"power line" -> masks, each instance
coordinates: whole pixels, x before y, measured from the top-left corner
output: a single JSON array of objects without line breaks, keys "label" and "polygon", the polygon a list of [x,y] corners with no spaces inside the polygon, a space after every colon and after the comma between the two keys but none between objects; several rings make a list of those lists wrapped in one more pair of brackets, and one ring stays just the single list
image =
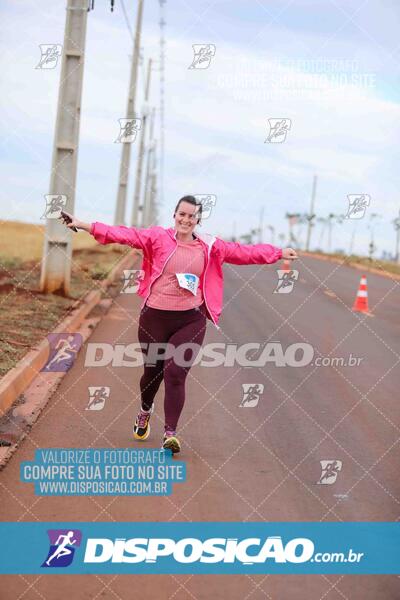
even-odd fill
[{"label": "power line", "polygon": [[134,42],[134,37],[133,33],[129,20],[124,2],[124,0],[120,0],[124,17],[125,18],[126,26],[127,26],[131,39],[133,45]]},{"label": "power line", "polygon": [[[134,37],[132,28],[130,24],[129,18],[127,12],[124,2],[124,0],[121,0],[121,4],[125,22],[131,39],[132,43],[134,43]],[[140,51],[139,53],[139,65],[141,74],[140,78],[142,82],[143,92],[145,91],[145,83],[144,64],[143,57]]]}]

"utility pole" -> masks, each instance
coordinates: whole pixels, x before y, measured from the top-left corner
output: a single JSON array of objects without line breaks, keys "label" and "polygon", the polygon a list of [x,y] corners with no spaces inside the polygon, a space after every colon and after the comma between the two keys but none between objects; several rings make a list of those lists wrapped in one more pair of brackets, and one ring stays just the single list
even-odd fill
[{"label": "utility pole", "polygon": [[148,162],[147,166],[148,170],[146,177],[146,185],[143,203],[143,214],[142,227],[148,227],[154,224],[151,214],[154,212],[154,206],[156,199],[156,180],[157,162],[156,155],[157,143],[155,139],[152,144],[152,150],[148,157]]},{"label": "utility pole", "polygon": [[293,232],[293,226],[299,222],[297,221],[301,218],[299,213],[286,213],[285,218],[289,219],[288,220],[289,232],[289,236],[288,245],[290,246],[293,244],[297,244],[297,241],[295,236]]},{"label": "utility pole", "polygon": [[399,250],[400,244],[400,212],[399,210],[399,215],[393,222],[396,232],[396,243],[395,258],[395,262],[399,264],[400,264],[400,254]]},{"label": "utility pole", "polygon": [[336,216],[335,214],[331,213],[328,216],[328,253],[331,253],[332,243],[332,221]]},{"label": "utility pole", "polygon": [[326,225],[327,223],[327,219],[321,217],[317,219],[317,222],[321,224],[321,229],[318,244],[318,249],[322,251],[322,242],[324,237]]},{"label": "utility pole", "polygon": [[[135,119],[135,107],[137,83],[138,62],[139,62],[141,32],[143,9],[143,4],[144,0],[138,0],[138,5],[133,54],[131,68],[126,114],[127,119]],[[129,172],[131,151],[131,143],[127,142],[122,144],[120,168],[118,189],[114,220],[114,225],[120,225],[125,223],[125,217],[127,190],[129,176]]]},{"label": "utility pole", "polygon": [[353,254],[355,237],[357,226],[357,220],[355,220],[351,236],[349,250],[348,254],[349,254],[350,257]]},{"label": "utility pole", "polygon": [[[74,209],[78,148],[83,74],[87,16],[87,0],[67,0],[64,40],[53,151],[49,195],[66,195],[65,210],[73,214]],[[40,290],[46,293],[58,291],[65,295],[69,295],[70,287],[72,244],[72,234],[59,219],[47,219],[41,271]]]},{"label": "utility pole", "polygon": [[155,119],[155,109],[153,108],[151,112],[150,121],[150,127],[147,154],[147,160],[144,191],[142,209],[142,226],[145,227],[149,226],[152,222],[150,215],[150,204],[152,181],[153,171],[155,167],[153,158],[155,153],[154,127]]},{"label": "utility pole", "polygon": [[140,131],[140,138],[137,162],[137,166],[135,182],[135,188],[133,202],[131,224],[133,226],[138,226],[140,197],[142,177],[142,173],[144,150],[144,146],[146,130],[146,126],[148,118],[148,104],[150,87],[151,73],[152,59],[150,58],[148,62],[146,81],[145,96],[141,130]]},{"label": "utility pole", "polygon": [[[149,218],[148,223],[150,224],[155,222],[157,211],[156,207],[157,185],[157,180],[156,161],[155,152],[153,158],[153,168],[151,172],[150,178],[150,182],[149,212]],[[147,227],[147,222],[146,225]]]},{"label": "utility pole", "polygon": [[306,251],[309,251],[310,242],[311,234],[311,230],[313,226],[312,222],[315,216],[314,211],[315,198],[316,194],[317,177],[318,176],[314,175],[313,182],[311,199],[310,210],[308,217],[307,216],[308,222],[307,238],[306,245]]},{"label": "utility pole", "polygon": [[371,234],[370,238],[369,251],[370,258],[371,260],[374,253],[377,249],[375,245],[374,229],[374,225],[373,223],[374,219],[378,219],[382,216],[381,215],[377,213],[374,213],[370,214],[370,220],[369,227]]},{"label": "utility pole", "polygon": [[259,228],[258,230],[259,234],[258,239],[258,243],[263,243],[263,227],[264,207],[262,207],[260,211],[259,224]]}]

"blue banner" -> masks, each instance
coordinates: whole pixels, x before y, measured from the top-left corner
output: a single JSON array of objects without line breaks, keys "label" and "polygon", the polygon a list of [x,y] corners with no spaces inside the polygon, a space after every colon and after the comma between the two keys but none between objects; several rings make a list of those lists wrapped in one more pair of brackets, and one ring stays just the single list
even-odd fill
[{"label": "blue banner", "polygon": [[103,574],[166,574],[170,573],[205,574],[384,574],[400,574],[400,523],[380,522],[323,523],[255,522],[157,522],[119,523],[53,522],[43,523],[0,523],[1,554],[0,569],[1,574],[80,574],[84,573]]}]

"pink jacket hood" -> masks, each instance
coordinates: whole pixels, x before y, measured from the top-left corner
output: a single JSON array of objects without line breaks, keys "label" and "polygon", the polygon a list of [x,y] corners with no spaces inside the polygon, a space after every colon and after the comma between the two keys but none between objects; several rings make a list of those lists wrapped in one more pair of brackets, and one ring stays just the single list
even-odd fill
[{"label": "pink jacket hood", "polygon": [[[237,242],[227,242],[213,235],[194,231],[194,235],[199,239],[205,251],[207,259],[200,283],[207,311],[207,315],[217,328],[223,305],[223,263],[241,265],[274,263],[282,258],[282,249],[269,244],[241,244]],[[140,282],[138,294],[144,298],[143,307],[150,293],[150,289],[154,281],[161,275],[167,261],[177,247],[176,237],[177,231],[173,228],[164,228],[160,226],[153,226],[146,228],[141,228],[122,226],[111,226],[95,221],[91,226],[90,232],[100,244],[117,243],[124,244],[143,251],[143,258],[141,268],[144,272],[144,277]]]}]

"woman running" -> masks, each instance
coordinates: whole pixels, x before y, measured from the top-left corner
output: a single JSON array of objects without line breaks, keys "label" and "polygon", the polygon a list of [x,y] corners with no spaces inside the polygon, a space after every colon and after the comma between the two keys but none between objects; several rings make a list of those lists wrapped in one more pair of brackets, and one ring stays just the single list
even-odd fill
[{"label": "woman running", "polygon": [[176,349],[182,344],[192,343],[198,350],[193,350],[189,360],[174,360],[174,355],[158,359],[153,364],[144,358],[144,372],[140,380],[141,406],[133,427],[133,437],[138,440],[146,440],[150,433],[150,422],[154,399],[162,380],[165,386],[164,407],[165,418],[163,448],[169,448],[174,453],[179,452],[181,447],[176,431],[178,423],[185,401],[185,380],[205,337],[207,317],[219,330],[218,322],[222,310],[223,296],[223,263],[241,265],[274,263],[282,258],[292,260],[297,258],[296,252],[291,248],[282,249],[269,244],[252,244],[246,245],[235,242],[228,242],[209,234],[201,234],[194,230],[196,226],[201,224],[202,205],[191,195],[182,197],[178,202],[174,212],[175,227],[152,226],[145,228],[107,225],[99,222],[85,223],[66,213],[61,217],[69,228],[75,227],[87,231],[101,244],[116,243],[124,244],[143,251],[142,270],[144,274],[139,286],[138,294],[144,298],[139,319],[138,338],[143,348],[152,343],[169,343]]}]

